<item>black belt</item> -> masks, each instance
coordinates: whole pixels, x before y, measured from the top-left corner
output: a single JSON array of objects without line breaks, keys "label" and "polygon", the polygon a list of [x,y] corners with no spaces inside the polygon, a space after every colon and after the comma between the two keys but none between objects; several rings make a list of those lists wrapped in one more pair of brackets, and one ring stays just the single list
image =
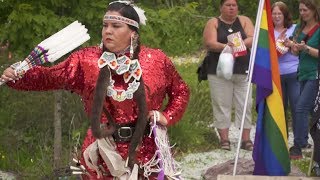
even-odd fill
[{"label": "black belt", "polygon": [[[112,136],[114,137],[115,142],[127,142],[131,141],[131,139],[133,135],[135,130],[135,126],[130,124],[131,125],[127,125],[117,126],[117,127],[115,131]],[[148,123],[144,132],[144,135],[149,135],[150,131],[150,126]]]}]

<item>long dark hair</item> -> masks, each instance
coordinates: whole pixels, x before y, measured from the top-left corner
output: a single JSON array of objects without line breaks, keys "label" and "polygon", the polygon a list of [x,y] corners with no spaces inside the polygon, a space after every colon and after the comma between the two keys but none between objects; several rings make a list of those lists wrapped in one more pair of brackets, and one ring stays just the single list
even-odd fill
[{"label": "long dark hair", "polygon": [[[93,105],[91,115],[91,126],[93,135],[97,138],[103,138],[110,135],[114,133],[115,127],[115,123],[113,118],[110,112],[108,112],[105,108],[104,112],[106,113],[109,123],[112,126],[109,128],[100,128],[100,120],[103,108],[103,105],[106,99],[107,88],[110,84],[110,77],[111,73],[108,66],[104,66],[106,67],[101,68],[96,85],[96,88],[93,100]],[[139,110],[138,117],[135,127],[135,131],[131,139],[129,150],[129,166],[133,167],[134,162],[135,158],[135,150],[138,145],[141,141],[147,124],[147,108],[145,91],[143,78],[141,77],[140,81],[140,85],[138,89],[134,94],[134,99],[136,102]],[[108,5],[107,11],[115,11],[119,13],[125,17],[139,22],[139,16],[131,5],[127,5],[123,3],[116,2]],[[140,42],[138,37],[136,50],[134,50],[133,59],[137,59],[140,51]],[[138,34],[138,28],[128,25],[130,29],[134,30]],[[108,51],[108,50],[103,44],[103,51]]]}]

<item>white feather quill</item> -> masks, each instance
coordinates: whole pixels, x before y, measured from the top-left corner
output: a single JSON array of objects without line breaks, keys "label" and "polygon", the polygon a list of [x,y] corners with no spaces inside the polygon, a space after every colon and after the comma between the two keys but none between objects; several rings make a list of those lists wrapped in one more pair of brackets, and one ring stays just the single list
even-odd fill
[{"label": "white feather quill", "polygon": [[144,13],[146,12],[142,9],[136,6],[133,6],[133,7],[137,13],[139,17],[140,23],[140,24],[145,25],[146,25],[146,23],[147,19]]},{"label": "white feather quill", "polygon": [[[37,65],[43,64],[47,62],[53,62],[57,60],[69,52],[73,50],[85,42],[90,39],[90,37],[85,26],[78,22],[79,21],[75,21],[58,32],[52,35],[48,38],[39,43],[28,56],[25,60],[18,62],[14,64],[15,73],[18,75],[23,75],[27,71]],[[0,81],[0,85],[1,85],[7,82]]]}]

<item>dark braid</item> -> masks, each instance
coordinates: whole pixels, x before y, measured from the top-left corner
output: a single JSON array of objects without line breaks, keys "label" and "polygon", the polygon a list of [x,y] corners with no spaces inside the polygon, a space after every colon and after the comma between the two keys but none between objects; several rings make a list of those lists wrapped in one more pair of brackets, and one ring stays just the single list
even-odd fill
[{"label": "dark braid", "polygon": [[[143,77],[140,78],[140,83],[139,87],[135,93],[134,94],[134,100],[136,101],[138,108],[138,116],[137,121],[135,126],[135,130],[131,139],[130,146],[129,144],[128,156],[129,160],[128,162],[128,166],[132,169],[136,159],[136,150],[137,146],[141,143],[142,138],[144,134],[147,123],[148,122],[147,117],[148,110],[146,102],[145,83],[144,85]],[[133,59],[139,59],[138,54],[139,56],[140,50],[140,35],[137,40],[137,46],[135,50],[133,55]],[[136,30],[137,35],[139,35],[137,31]]]},{"label": "dark braid", "polygon": [[[108,133],[113,132],[115,127],[112,123],[113,119],[111,115],[107,111],[107,117],[113,128],[107,129],[100,129],[100,120],[107,89],[110,84],[110,69],[106,66],[100,70],[95,92],[93,104],[92,113],[91,123],[93,135],[97,138],[105,137],[111,134]],[[136,101],[138,108],[138,118],[136,123],[135,130],[130,142],[129,151],[129,160],[128,165],[132,168],[134,164],[136,159],[136,155],[135,151],[138,145],[141,141],[144,134],[147,123],[148,123],[147,118],[148,109],[147,107],[145,90],[145,86],[142,76],[140,82],[140,86],[134,94],[134,100]],[[123,16],[136,21],[140,22],[138,15],[132,6],[121,3],[114,3],[108,6],[107,11],[117,11]],[[140,37],[138,37],[136,50],[134,50],[133,59],[138,59],[139,54],[140,50]],[[135,31],[136,35],[139,36],[138,30],[136,27],[129,25],[129,28]],[[103,47],[103,52],[108,50],[104,45]]]},{"label": "dark braid", "polygon": [[140,85],[134,96],[135,101],[136,100],[138,107],[139,111],[138,118],[136,123],[135,130],[130,142],[129,151],[128,156],[129,154],[129,159],[128,164],[130,168],[132,168],[135,162],[136,158],[136,154],[135,152],[136,148],[141,141],[145,131],[145,129],[147,125],[147,108],[145,91],[143,78],[141,78],[140,81]]},{"label": "dark braid", "polygon": [[[102,112],[104,102],[106,95],[108,85],[109,87],[110,81],[110,71],[108,66],[104,66],[106,67],[101,68],[96,85],[96,87],[93,101],[93,105],[91,113],[91,126],[93,135],[97,138],[103,138],[113,134],[115,130],[115,126],[110,126],[110,128],[109,129],[105,128],[101,129],[100,124],[100,120]],[[109,119],[109,121],[113,121],[111,120]]]}]

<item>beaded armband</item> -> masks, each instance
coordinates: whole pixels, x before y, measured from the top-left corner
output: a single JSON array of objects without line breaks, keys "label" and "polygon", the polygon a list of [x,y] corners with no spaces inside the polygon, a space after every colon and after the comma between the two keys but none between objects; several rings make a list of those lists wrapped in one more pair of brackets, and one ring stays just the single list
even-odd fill
[{"label": "beaded armband", "polygon": [[21,62],[20,60],[19,62],[17,62],[9,66],[14,70],[16,70],[17,67],[20,66]]}]

